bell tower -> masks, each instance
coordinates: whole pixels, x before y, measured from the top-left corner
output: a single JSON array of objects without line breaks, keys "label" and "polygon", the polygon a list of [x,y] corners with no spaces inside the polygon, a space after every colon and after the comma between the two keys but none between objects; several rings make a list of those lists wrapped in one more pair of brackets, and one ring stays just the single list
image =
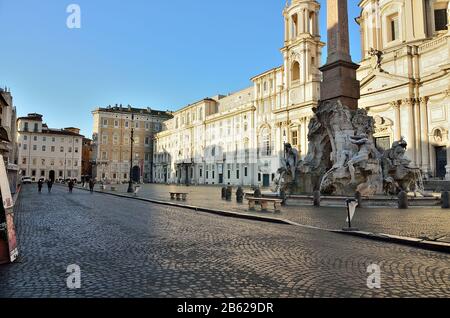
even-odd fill
[{"label": "bell tower", "polygon": [[320,96],[320,83],[321,77],[319,69],[321,62],[322,48],[326,45],[320,41],[319,20],[320,4],[315,0],[292,0],[287,2],[283,13],[285,24],[285,29],[284,46],[281,50],[284,58],[284,82],[288,91],[287,98],[287,103],[288,107],[298,104],[302,104],[311,101],[318,101]]}]

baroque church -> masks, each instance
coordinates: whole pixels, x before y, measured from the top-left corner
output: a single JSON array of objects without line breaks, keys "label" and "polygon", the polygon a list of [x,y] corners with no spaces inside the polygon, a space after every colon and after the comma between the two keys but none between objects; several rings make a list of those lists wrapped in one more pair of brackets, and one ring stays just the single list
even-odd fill
[{"label": "baroque church", "polygon": [[[284,45],[281,50],[284,64],[251,78],[252,86],[227,96],[218,95],[195,102],[173,113],[173,118],[163,122],[164,130],[155,136],[153,162],[153,181],[157,183],[248,185],[270,186],[280,165],[285,143],[289,143],[299,151],[300,160],[306,156],[308,149],[308,126],[320,96],[322,49],[325,45],[320,39],[319,24],[320,3],[313,0],[293,0],[287,3],[283,12],[284,22]],[[449,125],[449,95],[450,89],[449,66],[450,34],[448,30],[449,0],[364,0],[359,3],[361,14],[356,20],[361,29],[362,59],[358,74],[361,85],[361,97],[359,107],[367,109],[376,122],[376,143],[379,148],[388,148],[396,140],[405,137],[409,146],[408,155],[429,177],[450,178],[450,157],[448,129]]]}]

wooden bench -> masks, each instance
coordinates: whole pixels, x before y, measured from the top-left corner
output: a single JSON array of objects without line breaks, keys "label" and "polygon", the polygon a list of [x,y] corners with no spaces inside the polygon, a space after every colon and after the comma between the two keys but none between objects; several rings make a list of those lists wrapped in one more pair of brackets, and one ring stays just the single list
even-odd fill
[{"label": "wooden bench", "polygon": [[283,201],[282,199],[264,198],[259,198],[251,197],[247,196],[246,199],[248,200],[249,204],[249,209],[250,211],[254,211],[257,203],[261,205],[261,211],[265,211],[264,212],[268,211],[268,207],[269,203],[273,203],[275,212],[281,212],[281,206]]},{"label": "wooden bench", "polygon": [[171,199],[173,200],[175,199],[179,201],[180,200],[186,201],[187,199],[187,197],[188,193],[182,193],[174,192],[170,192]]}]

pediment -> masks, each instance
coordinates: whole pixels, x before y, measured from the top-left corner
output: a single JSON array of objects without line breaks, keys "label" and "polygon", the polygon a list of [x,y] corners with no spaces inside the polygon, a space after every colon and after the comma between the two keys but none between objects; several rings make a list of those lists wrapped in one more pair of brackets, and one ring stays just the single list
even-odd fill
[{"label": "pediment", "polygon": [[371,73],[367,76],[361,80],[361,93],[363,94],[380,91],[388,89],[392,87],[396,87],[407,84],[409,83],[409,79],[405,77],[393,75],[384,72],[376,71]]}]

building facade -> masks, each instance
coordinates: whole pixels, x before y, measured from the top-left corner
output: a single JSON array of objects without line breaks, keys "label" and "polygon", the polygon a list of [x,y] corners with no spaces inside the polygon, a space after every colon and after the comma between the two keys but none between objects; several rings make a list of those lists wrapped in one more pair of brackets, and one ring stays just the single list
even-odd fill
[{"label": "building facade", "polygon": [[[132,179],[136,182],[152,182],[152,174],[153,142],[154,134],[162,130],[165,122],[172,117],[170,113],[162,111],[153,110],[149,108],[142,109],[129,106],[116,105],[115,107],[98,108],[92,112],[94,120],[93,137],[93,177],[100,181],[115,183],[121,183],[128,182],[130,178],[130,164],[132,167]],[[133,154],[131,159],[131,144],[133,134]]]},{"label": "building facade", "polygon": [[1,152],[3,152],[3,156],[7,159],[7,164],[17,164],[17,153],[16,132],[17,134],[16,125],[16,118],[17,116],[16,109],[13,104],[13,98],[11,92],[7,88],[3,89],[0,88],[0,126],[4,131],[7,137],[8,141],[4,143],[5,149]]},{"label": "building facade", "polygon": [[313,114],[312,109],[317,106],[320,95],[320,87],[321,75],[319,69],[323,44],[320,40],[318,21],[320,6],[317,1],[303,0],[292,0],[283,11],[285,26],[284,45],[282,49],[283,65],[251,78],[252,85],[244,90],[225,96],[220,95],[205,99],[189,105],[174,113],[174,118],[166,122],[166,129],[155,136],[154,155],[154,182],[162,183],[253,185],[270,186],[280,165],[285,143],[290,143],[299,151],[301,158],[307,154],[308,146],[307,136],[309,121]]},{"label": "building facade", "polygon": [[393,141],[398,140],[403,136],[408,142],[407,154],[414,164],[422,169],[425,175],[432,178],[445,178],[450,180],[450,140],[449,136],[450,112],[450,32],[448,27],[450,11],[448,0],[364,0],[360,2],[361,15],[356,19],[360,26],[363,58],[358,73],[358,78],[361,82],[361,97],[359,106],[368,110],[370,115],[374,116],[377,124],[375,137],[380,148],[389,148]]},{"label": "building facade", "polygon": [[42,178],[55,181],[59,180],[74,179],[81,180],[81,164],[82,144],[83,136],[79,134],[79,129],[75,128],[55,129],[49,128],[43,121],[43,116],[39,114],[29,114],[25,117],[21,117],[17,119],[17,134],[18,152],[20,175],[31,177],[32,181],[37,181]]}]

